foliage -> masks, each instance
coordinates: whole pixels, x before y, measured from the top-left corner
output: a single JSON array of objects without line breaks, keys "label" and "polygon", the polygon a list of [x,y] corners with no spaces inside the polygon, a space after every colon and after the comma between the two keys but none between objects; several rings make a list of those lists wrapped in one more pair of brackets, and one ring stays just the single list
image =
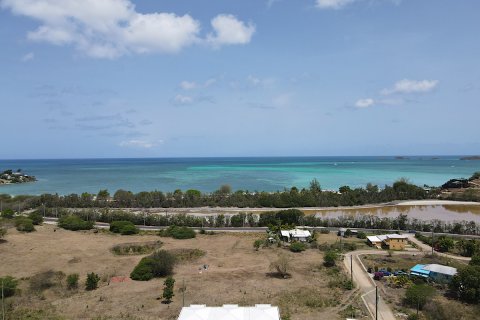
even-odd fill
[{"label": "foliage", "polygon": [[159,231],[159,235],[162,236],[171,237],[175,239],[186,239],[195,238],[196,234],[194,230],[190,228],[183,226],[170,226],[169,228]]},{"label": "foliage", "polygon": [[166,279],[164,282],[163,297],[167,303],[170,303],[174,295],[174,289],[173,291],[175,281],[173,277],[170,276],[166,278]]},{"label": "foliage", "polygon": [[22,216],[19,216],[15,218],[15,226],[18,231],[25,232],[30,232],[35,231],[34,225],[32,220],[26,217]]},{"label": "foliage", "polygon": [[333,251],[326,251],[324,255],[324,265],[327,267],[331,267],[335,266],[336,262],[337,258],[338,260],[338,256],[337,252]]},{"label": "foliage", "polygon": [[167,251],[163,250],[160,250],[147,257],[142,258],[142,259],[134,269],[129,276],[134,280],[147,281],[155,277],[160,277],[167,276],[172,274],[175,263],[175,256]]},{"label": "foliage", "polygon": [[139,230],[132,222],[128,221],[114,221],[110,223],[110,227],[109,229],[110,231],[115,233],[119,233],[123,235],[127,235],[138,234]]},{"label": "foliage", "polygon": [[90,291],[98,288],[98,283],[100,279],[100,278],[97,273],[92,272],[92,273],[87,274],[87,277],[85,285],[86,290]]},{"label": "foliage", "polygon": [[261,246],[263,243],[263,241],[259,239],[258,239],[254,241],[253,245],[256,251],[258,251]]},{"label": "foliage", "polygon": [[417,308],[422,309],[425,304],[435,295],[436,291],[432,286],[425,284],[415,284],[406,289],[405,296],[404,300],[405,304],[413,308]]},{"label": "foliage", "polygon": [[40,225],[42,224],[44,220],[42,215],[39,212],[35,211],[33,212],[31,212],[28,216],[29,219],[31,219],[34,225]]},{"label": "foliage", "polygon": [[2,239],[7,233],[7,229],[4,227],[0,225],[0,239]]},{"label": "foliage", "polygon": [[58,221],[58,226],[64,229],[73,231],[82,230],[88,230],[92,229],[94,225],[94,221],[86,221],[75,215],[65,215],[61,217],[60,217]]},{"label": "foliage", "polygon": [[1,217],[7,219],[13,219],[13,218],[15,214],[15,213],[11,208],[8,208],[4,209],[1,213]]},{"label": "foliage", "polygon": [[206,252],[202,250],[198,249],[192,249],[181,248],[177,249],[172,249],[167,251],[172,254],[174,257],[176,262],[180,263],[183,262],[187,262],[194,261],[203,256],[207,253]]},{"label": "foliage", "polygon": [[357,237],[359,239],[367,239],[367,236],[365,232],[359,231],[358,230]]},{"label": "foliage", "polygon": [[476,265],[469,265],[460,269],[454,277],[450,283],[450,288],[453,293],[461,300],[465,302],[472,303],[480,304],[480,266]]},{"label": "foliage", "polygon": [[73,274],[69,274],[66,279],[67,283],[67,288],[70,290],[77,289],[78,287],[79,274],[75,273]]},{"label": "foliage", "polygon": [[290,246],[290,250],[293,252],[301,252],[306,250],[306,245],[304,243],[300,242],[292,242]]},{"label": "foliage", "polygon": [[439,237],[438,242],[437,240],[436,246],[440,252],[447,252],[451,250],[454,247],[455,243],[453,239],[449,237],[447,237],[441,236],[443,237]]},{"label": "foliage", "polygon": [[329,234],[330,232],[330,230],[326,228],[322,228],[321,230],[320,228],[320,233],[323,234]]},{"label": "foliage", "polygon": [[2,285],[3,285],[3,291],[4,297],[9,297],[14,295],[15,293],[18,282],[16,279],[10,276],[5,276],[7,277],[0,278],[0,290]]},{"label": "foliage", "polygon": [[478,254],[473,255],[470,260],[469,265],[476,266],[480,266],[480,253],[476,253]]},{"label": "foliage", "polygon": [[58,271],[49,270],[44,272],[38,273],[31,277],[30,276],[29,283],[30,289],[35,292],[41,292],[56,286],[60,285],[65,276],[64,272]]},{"label": "foliage", "polygon": [[137,243],[126,243],[120,244],[113,246],[111,250],[114,254],[119,255],[137,255],[148,254],[161,247],[162,243],[161,241],[149,241],[151,242]]},{"label": "foliage", "polygon": [[291,259],[286,255],[283,254],[278,257],[278,259],[270,264],[270,270],[271,270],[275,271],[277,275],[283,278],[285,278],[289,276],[288,270],[289,272],[291,264]]}]

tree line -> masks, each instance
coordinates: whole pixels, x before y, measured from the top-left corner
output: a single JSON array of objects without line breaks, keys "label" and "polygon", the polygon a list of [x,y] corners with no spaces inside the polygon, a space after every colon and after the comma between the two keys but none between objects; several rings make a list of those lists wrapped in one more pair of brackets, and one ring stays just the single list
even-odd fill
[{"label": "tree line", "polygon": [[0,195],[0,200],[4,207],[13,207],[32,208],[43,206],[50,208],[89,208],[93,207],[124,208],[178,208],[207,206],[212,207],[235,207],[244,208],[251,207],[274,208],[307,207],[329,207],[363,205],[374,203],[383,203],[398,200],[416,200],[434,198],[440,193],[439,189],[425,189],[410,183],[404,179],[396,181],[393,185],[380,188],[376,185],[368,184],[363,188],[351,188],[343,185],[338,192],[322,190],[319,182],[314,178],[308,188],[299,189],[295,187],[274,192],[254,192],[239,190],[233,192],[228,185],[224,185],[214,192],[210,193],[203,193],[198,190],[191,189],[184,191],[178,189],[173,192],[151,191],[144,191],[136,193],[121,189],[112,194],[107,190],[101,190],[96,194],[87,193],[63,195],[53,194],[43,194],[39,196],[21,196],[11,197],[7,195]]}]

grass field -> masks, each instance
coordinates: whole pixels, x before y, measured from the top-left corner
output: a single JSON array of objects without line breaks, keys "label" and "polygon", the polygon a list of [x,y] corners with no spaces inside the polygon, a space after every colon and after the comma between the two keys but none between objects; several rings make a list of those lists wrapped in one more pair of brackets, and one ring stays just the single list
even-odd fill
[{"label": "grass field", "polygon": [[[200,304],[215,306],[226,304],[252,305],[260,303],[267,303],[280,306],[282,316],[288,316],[292,319],[341,319],[354,307],[358,316],[363,313],[357,290],[344,290],[339,279],[346,277],[340,268],[328,269],[322,266],[324,253],[317,249],[309,249],[300,253],[293,253],[284,248],[272,247],[254,250],[253,241],[265,235],[236,233],[209,235],[197,235],[196,239],[180,240],[159,237],[153,234],[122,236],[105,232],[73,232],[45,225],[37,227],[37,231],[29,234],[18,232],[10,227],[7,235],[0,245],[0,276],[9,275],[19,279],[19,293],[7,300],[9,319],[27,318],[26,314],[38,314],[33,319],[176,319],[182,306],[182,293],[180,289],[185,284],[185,305]],[[163,304],[161,298],[164,278],[155,279],[145,282],[128,280],[129,274],[144,255],[116,255],[111,248],[124,244],[149,244],[162,240],[161,249],[171,250],[182,258],[175,268],[175,296],[171,304]],[[286,279],[271,276],[270,263],[277,260],[280,255],[287,255],[291,261],[290,277]],[[84,291],[85,275],[91,272],[99,274],[101,279],[98,290]],[[79,290],[66,290],[65,276],[72,273],[80,274]],[[319,235],[318,243],[326,242],[333,243],[339,239],[333,234]],[[109,281],[113,277],[127,277],[126,281]],[[208,270],[201,270],[203,265],[208,265]],[[362,243],[354,238],[346,240]]]}]

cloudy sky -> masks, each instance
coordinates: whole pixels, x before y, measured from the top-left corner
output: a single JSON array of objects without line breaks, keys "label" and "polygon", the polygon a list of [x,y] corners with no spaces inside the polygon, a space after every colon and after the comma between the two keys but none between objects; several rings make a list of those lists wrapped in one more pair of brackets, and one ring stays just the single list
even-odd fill
[{"label": "cloudy sky", "polygon": [[480,0],[264,0],[0,0],[0,80],[1,158],[70,158],[129,157],[342,155],[478,154],[480,150]]}]

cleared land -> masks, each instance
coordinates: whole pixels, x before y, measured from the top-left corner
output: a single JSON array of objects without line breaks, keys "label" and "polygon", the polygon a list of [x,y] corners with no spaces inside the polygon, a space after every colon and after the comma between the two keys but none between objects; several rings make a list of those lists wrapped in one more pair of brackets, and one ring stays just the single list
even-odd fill
[{"label": "cleared land", "polygon": [[[20,279],[20,293],[7,301],[19,319],[22,310],[44,310],[39,319],[55,319],[60,316],[67,319],[176,319],[182,306],[182,294],[180,290],[184,280],[186,285],[185,304],[198,304],[217,305],[228,304],[253,305],[257,303],[268,303],[281,306],[282,316],[289,314],[291,319],[341,319],[351,312],[350,304],[354,306],[357,317],[366,313],[362,309],[358,290],[346,290],[342,288],[340,279],[346,277],[340,269],[327,269],[322,266],[323,254],[319,249],[309,249],[301,253],[292,253],[283,248],[271,247],[255,251],[253,247],[254,240],[264,236],[263,234],[233,234],[197,235],[197,239],[177,240],[147,234],[131,236],[114,235],[107,232],[75,232],[59,229],[49,225],[37,227],[37,231],[29,234],[20,233],[10,228],[5,240],[0,243],[0,276],[10,275]],[[163,304],[161,297],[164,279],[155,279],[146,282],[117,280],[128,276],[143,255],[115,255],[111,250],[115,245],[149,242],[162,240],[162,249],[171,250],[186,249],[200,249],[205,255],[192,255],[193,259],[185,259],[175,267],[175,296],[171,304]],[[31,285],[31,279],[50,270],[80,274],[79,290],[73,291],[66,290],[65,279],[60,275],[56,275],[49,288],[33,291]],[[269,275],[271,262],[277,260],[281,253],[291,257],[291,278],[283,279]],[[86,274],[91,272],[99,274],[102,280],[96,291],[84,291]],[[318,243],[337,241],[334,234],[319,235]],[[208,265],[208,270],[199,270],[204,265]]]}]

